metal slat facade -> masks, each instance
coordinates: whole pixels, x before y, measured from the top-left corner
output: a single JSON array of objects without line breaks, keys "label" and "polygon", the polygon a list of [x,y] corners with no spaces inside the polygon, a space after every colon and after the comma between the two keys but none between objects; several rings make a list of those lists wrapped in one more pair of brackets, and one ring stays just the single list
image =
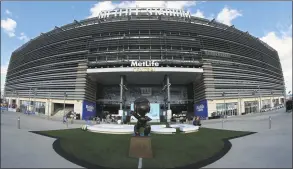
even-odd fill
[{"label": "metal slat facade", "polygon": [[227,92],[226,98],[236,98],[235,93],[240,93],[241,97],[254,97],[250,94],[261,85],[261,94],[265,96],[273,93],[282,97],[284,90],[284,80],[279,58],[277,52],[260,40],[248,34],[229,26],[207,20],[194,17],[184,19],[176,17],[156,16],[134,16],[132,17],[125,17],[109,18],[105,20],[93,18],[66,25],[43,34],[28,42],[12,53],[8,69],[5,86],[6,96],[13,96],[13,90],[18,91],[19,97],[29,97],[30,88],[38,88],[38,93],[36,97],[45,98],[51,93],[51,98],[62,99],[64,89],[68,94],[68,99],[87,100],[95,101],[96,97],[97,84],[91,81],[86,73],[88,67],[112,66],[107,62],[114,61],[112,65],[119,64],[132,59],[141,59],[145,60],[152,59],[164,61],[168,65],[173,62],[191,61],[191,67],[203,65],[204,72],[200,82],[194,83],[194,93],[195,101],[206,99],[218,99],[222,98],[221,92]]}]

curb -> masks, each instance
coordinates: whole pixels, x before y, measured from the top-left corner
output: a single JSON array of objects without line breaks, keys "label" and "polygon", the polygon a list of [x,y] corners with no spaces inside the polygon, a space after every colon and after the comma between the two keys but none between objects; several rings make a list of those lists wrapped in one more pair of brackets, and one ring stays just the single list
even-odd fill
[{"label": "curb", "polygon": [[[224,147],[218,152],[212,156],[208,158],[198,162],[184,166],[180,167],[175,167],[178,169],[184,169],[191,168],[195,169],[204,167],[217,161],[227,154],[232,147],[232,145],[230,141],[229,140],[246,136],[251,135],[256,133],[258,132],[250,132],[250,133],[238,136],[227,138],[222,140],[224,143]],[[92,168],[105,169],[112,169],[108,167],[106,167],[101,166],[94,164],[92,164],[86,161],[79,159],[72,155],[64,151],[61,146],[61,142],[60,138],[56,137],[54,137],[41,133],[37,131],[30,131],[30,132],[44,136],[56,139],[53,144],[52,146],[56,153],[58,154],[67,160],[79,166],[90,169]]]}]

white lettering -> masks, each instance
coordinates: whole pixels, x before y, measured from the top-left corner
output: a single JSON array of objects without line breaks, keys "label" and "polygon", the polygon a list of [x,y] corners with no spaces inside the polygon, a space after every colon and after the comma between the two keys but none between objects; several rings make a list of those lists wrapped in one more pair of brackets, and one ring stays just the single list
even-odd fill
[{"label": "white lettering", "polygon": [[87,111],[88,111],[92,112],[94,109],[94,107],[90,105],[86,105],[86,107]]},{"label": "white lettering", "polygon": [[101,11],[98,16],[98,18],[104,18],[122,16],[137,15],[141,15],[145,14],[150,15],[154,15],[175,16],[179,17],[190,18],[190,12],[186,12],[182,10],[176,9],[157,8],[122,8],[117,10],[117,9],[110,11]]},{"label": "white lettering", "polygon": [[131,67],[158,67],[159,65],[159,63],[155,61],[131,61]]},{"label": "white lettering", "polygon": [[196,108],[198,112],[203,111],[204,107],[204,105],[202,104],[196,107]]},{"label": "white lettering", "polygon": [[148,16],[152,15],[152,9],[151,8],[147,8],[146,10],[148,15],[150,15]]}]

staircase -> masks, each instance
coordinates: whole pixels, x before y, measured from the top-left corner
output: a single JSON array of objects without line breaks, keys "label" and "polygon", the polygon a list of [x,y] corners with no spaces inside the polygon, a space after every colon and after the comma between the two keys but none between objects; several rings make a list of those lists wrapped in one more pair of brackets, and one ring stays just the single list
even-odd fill
[{"label": "staircase", "polygon": [[59,108],[61,109],[56,109],[58,110],[54,112],[52,116],[57,117],[62,117],[71,111],[73,111],[73,108],[65,108],[65,112],[63,108]]}]

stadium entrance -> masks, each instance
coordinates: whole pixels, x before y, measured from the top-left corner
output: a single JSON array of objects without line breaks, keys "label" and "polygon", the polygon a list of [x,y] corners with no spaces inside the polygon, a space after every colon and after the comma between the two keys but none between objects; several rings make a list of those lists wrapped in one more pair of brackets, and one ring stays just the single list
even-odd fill
[{"label": "stadium entrance", "polygon": [[202,69],[198,68],[174,68],[164,67],[148,68],[150,67],[138,68],[123,67],[119,68],[87,69],[91,79],[96,82],[97,88],[97,113],[109,113],[114,114],[119,113],[130,112],[133,108],[133,103],[135,99],[142,96],[147,98],[150,101],[152,110],[151,109],[152,115],[158,118],[167,113],[181,113],[185,112],[193,113],[193,83],[196,78],[196,76],[202,73]]}]

